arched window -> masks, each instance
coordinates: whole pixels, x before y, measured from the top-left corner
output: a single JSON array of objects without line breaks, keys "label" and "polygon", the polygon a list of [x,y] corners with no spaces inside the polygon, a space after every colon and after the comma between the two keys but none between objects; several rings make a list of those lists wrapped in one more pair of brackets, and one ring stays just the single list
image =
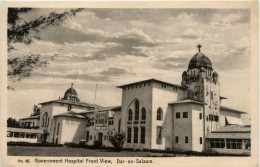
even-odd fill
[{"label": "arched window", "polygon": [[142,113],[142,118],[140,119],[145,120],[146,120],[146,109],[143,107],[141,111]]},{"label": "arched window", "polygon": [[129,109],[128,114],[128,121],[132,121],[132,116],[133,114],[131,109]]},{"label": "arched window", "polygon": [[139,101],[137,99],[135,102],[135,120],[139,120]]},{"label": "arched window", "polygon": [[163,112],[161,108],[158,108],[157,111],[157,120],[162,120],[162,118]]}]

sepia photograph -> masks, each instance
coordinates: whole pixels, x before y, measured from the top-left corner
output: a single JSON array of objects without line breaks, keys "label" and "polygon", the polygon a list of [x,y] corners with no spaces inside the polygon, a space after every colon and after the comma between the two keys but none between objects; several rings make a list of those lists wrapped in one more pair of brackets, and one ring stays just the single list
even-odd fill
[{"label": "sepia photograph", "polygon": [[[1,153],[14,160],[14,166],[34,164],[49,165],[159,165],[159,161],[164,161],[163,157],[170,161],[180,158],[218,158],[219,161],[226,158],[239,162],[239,159],[259,158],[253,156],[251,150],[254,147],[258,153],[258,28],[256,32],[257,36],[252,35],[252,29],[256,30],[258,17],[252,10],[252,4],[244,2],[246,5],[238,3],[236,8],[232,7],[209,6],[192,7],[192,5],[176,7],[177,2],[169,2],[169,8],[165,2],[159,8],[151,2],[146,5],[124,4],[118,7],[115,2],[101,7],[97,4],[78,5],[51,5],[44,6],[45,2],[39,5],[28,5],[29,3],[6,3],[2,9],[2,39],[1,71],[4,77],[1,79],[1,88],[2,111],[1,111],[2,131],[4,132],[1,137],[5,150],[1,150]],[[2,165],[8,166],[8,163],[2,161]],[[251,23],[257,17],[257,22]],[[169,166],[170,164],[160,163]]]}]

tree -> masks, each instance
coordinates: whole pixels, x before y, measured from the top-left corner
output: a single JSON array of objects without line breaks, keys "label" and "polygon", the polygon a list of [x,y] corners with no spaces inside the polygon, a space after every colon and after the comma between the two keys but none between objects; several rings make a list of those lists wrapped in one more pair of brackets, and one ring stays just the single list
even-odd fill
[{"label": "tree", "polygon": [[[41,16],[35,19],[28,22],[22,22],[20,15],[36,9],[30,8],[8,8],[8,27],[7,34],[8,54],[13,50],[15,50],[14,43],[22,43],[28,45],[32,43],[34,39],[41,39],[37,34],[40,30],[44,29],[50,26],[57,25],[61,22],[75,15],[82,10],[82,8],[66,10],[62,13],[58,13],[54,12],[51,13],[47,16]],[[54,56],[47,58],[42,56],[38,54],[23,55],[25,56],[11,58],[8,56],[8,77],[14,82],[29,77],[34,69],[41,67],[45,67]],[[8,86],[8,90],[12,88]]]},{"label": "tree", "polygon": [[32,112],[31,116],[35,116],[40,115],[40,109],[38,105],[34,105],[33,110],[33,114]]},{"label": "tree", "polygon": [[126,138],[126,133],[122,131],[118,132],[114,131],[116,130],[112,130],[108,132],[108,138],[109,142],[113,145],[114,149],[119,152],[122,150],[124,142],[125,142]]},{"label": "tree", "polygon": [[7,127],[11,127],[18,128],[20,127],[20,122],[18,121],[16,121],[16,119],[9,117],[7,120]]}]

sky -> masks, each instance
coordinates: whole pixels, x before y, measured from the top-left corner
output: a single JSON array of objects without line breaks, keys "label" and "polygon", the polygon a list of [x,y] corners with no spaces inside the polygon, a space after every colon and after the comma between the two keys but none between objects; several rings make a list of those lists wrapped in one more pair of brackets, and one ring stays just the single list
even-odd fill
[{"label": "sky", "polygon": [[[34,70],[31,77],[17,82],[7,81],[15,90],[8,90],[8,116],[17,119],[28,116],[32,113],[33,105],[43,102],[57,99],[64,96],[65,91],[74,83],[74,87],[77,91],[79,97],[82,102],[94,103],[95,89],[97,83],[96,104],[104,106],[114,106],[121,105],[121,90],[116,86],[152,78],[180,85],[182,72],[187,70],[190,59],[198,52],[196,45],[202,44],[201,51],[211,60],[214,70],[218,72],[221,89],[219,93],[229,99],[223,101],[222,105],[244,111],[248,113],[243,119],[248,124],[250,116],[250,20],[250,11],[246,9],[93,9],[84,9],[84,10],[58,25],[48,27],[42,30],[37,34],[40,38],[35,40],[29,45],[19,44],[15,45],[16,50],[11,51],[8,56],[15,57],[31,54],[39,54],[46,59],[55,55],[48,65]],[[61,12],[68,9],[43,9],[34,9],[22,15],[20,22],[32,20],[41,16],[46,16],[52,11]]]}]

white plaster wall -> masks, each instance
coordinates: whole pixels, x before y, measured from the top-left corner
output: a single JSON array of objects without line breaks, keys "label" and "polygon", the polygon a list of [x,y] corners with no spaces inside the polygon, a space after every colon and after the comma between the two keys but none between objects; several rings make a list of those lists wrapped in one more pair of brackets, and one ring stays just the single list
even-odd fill
[{"label": "white plaster wall", "polygon": [[[203,116],[201,120],[199,116],[201,112],[203,115],[203,107],[202,105],[192,104],[191,103],[192,107],[192,151],[196,151],[201,152],[203,151],[203,144],[205,141],[204,137],[203,136]],[[202,144],[200,144],[200,137],[202,137]]]},{"label": "white plaster wall", "polygon": [[[170,102],[177,101],[178,99],[182,99],[183,95],[183,91],[179,89],[177,91],[175,90],[171,87],[170,86],[162,87],[162,84],[156,83],[152,83],[153,89],[153,94],[152,103],[152,125],[151,123],[152,130],[151,135],[152,133],[151,140],[151,149],[158,149],[165,150],[166,148],[169,149],[171,148],[172,138],[172,110],[170,106],[169,105]],[[163,127],[162,134],[162,144],[158,144],[156,143],[157,133],[157,126],[161,126]],[[161,121],[157,119],[157,111],[159,107],[161,107],[163,111],[163,118]]]},{"label": "white plaster wall", "polygon": [[68,107],[65,103],[64,106],[62,106],[58,103],[53,103],[53,112],[52,116],[53,116],[64,113],[68,112]]},{"label": "white plaster wall", "polygon": [[[53,131],[53,128],[51,128],[52,126],[52,115],[53,107],[52,103],[47,104],[43,105],[42,104],[40,115],[40,124],[39,126],[41,130],[45,130],[49,132],[49,135],[47,137],[46,142],[49,142],[53,141],[50,139],[52,139],[52,135],[51,135]],[[45,113],[46,112],[48,113],[49,121],[49,126],[47,127],[42,127],[42,118]]]},{"label": "white plaster wall", "polygon": [[[173,144],[173,149],[180,150],[188,151],[192,150],[192,105],[184,104],[175,104],[174,107],[174,113],[173,118],[174,116],[173,127],[174,136],[173,140],[174,146]],[[183,118],[183,112],[188,112],[188,118]],[[180,112],[181,117],[178,119],[176,119],[176,112]],[[175,136],[178,136],[178,143],[175,143]],[[188,143],[185,143],[185,136],[188,136]]]},{"label": "white plaster wall", "polygon": [[[147,82],[145,88],[143,82],[140,88],[140,83],[137,87],[135,86],[127,88],[124,90],[122,90],[122,105],[121,112],[122,126],[122,130],[125,131],[127,130],[127,127],[132,127],[132,143],[128,143],[126,142],[124,146],[125,148],[144,149],[150,149],[151,147],[151,121],[152,115],[151,117],[152,105],[152,84],[151,82],[149,87],[148,82]],[[133,109],[134,104],[132,102],[136,99],[138,99],[140,103],[140,107],[139,112],[140,116],[139,117],[139,121],[141,118],[141,108],[145,106],[146,112],[146,124],[135,124],[127,125],[128,115],[128,111],[129,107],[132,108],[133,114],[133,122],[134,120],[134,107]],[[146,138],[145,139],[145,144],[140,144],[140,126],[144,126],[146,130],[145,133]],[[134,132],[133,127],[138,127],[138,135],[139,139],[138,144],[133,143]]]},{"label": "white plaster wall", "polygon": [[19,138],[11,137],[7,137],[7,142],[22,142],[37,143],[37,141],[38,143],[37,138]]},{"label": "white plaster wall", "polygon": [[[58,117],[56,123],[55,137],[54,141],[56,141],[57,136],[59,138],[59,144],[63,144],[67,142],[77,143],[78,144],[80,140],[85,139],[85,135],[86,131],[85,132],[86,123],[87,123],[85,119],[76,118],[68,117]],[[59,134],[57,135],[57,126],[59,122],[60,124]],[[69,121],[69,123],[67,126],[66,121]]]}]

